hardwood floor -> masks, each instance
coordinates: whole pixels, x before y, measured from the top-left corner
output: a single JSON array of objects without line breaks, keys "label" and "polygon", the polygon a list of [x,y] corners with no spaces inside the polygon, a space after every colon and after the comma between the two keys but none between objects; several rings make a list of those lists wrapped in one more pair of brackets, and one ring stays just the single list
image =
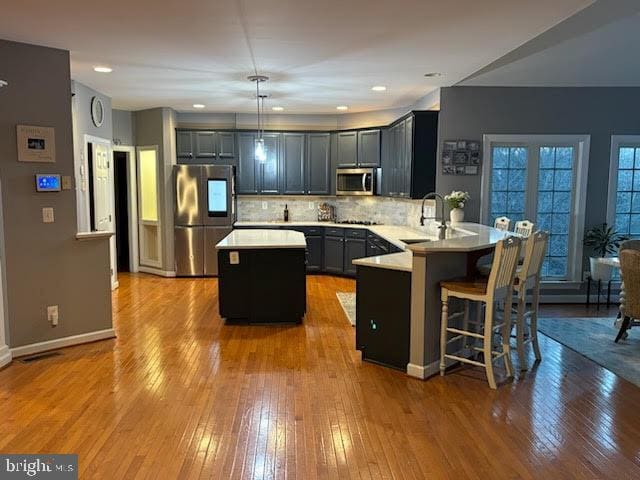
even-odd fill
[{"label": "hardwood floor", "polygon": [[113,298],[116,339],[62,350],[63,355],[27,364],[17,362],[0,372],[0,453],[54,452],[79,454],[80,478],[131,479],[247,478],[478,479],[640,478],[640,389],[545,336],[541,336],[543,363],[521,377],[490,391],[480,369],[464,369],[425,381],[414,380],[400,372],[362,362],[354,346],[354,329],[347,323],[334,292],[355,290],[353,280],[319,276],[308,277],[308,315],[301,326],[225,326],[217,314],[216,279],[165,279],[143,275],[120,275],[120,286]]}]

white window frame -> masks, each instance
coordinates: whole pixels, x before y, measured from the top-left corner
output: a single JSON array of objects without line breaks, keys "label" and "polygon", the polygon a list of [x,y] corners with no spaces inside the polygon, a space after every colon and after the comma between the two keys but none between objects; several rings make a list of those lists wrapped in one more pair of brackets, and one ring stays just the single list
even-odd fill
[{"label": "white window frame", "polygon": [[621,147],[632,147],[636,148],[640,147],[640,135],[611,135],[610,163],[608,189],[607,212],[607,221],[608,225],[615,225],[616,205],[617,187],[618,175],[619,157],[618,152]]},{"label": "white window frame", "polygon": [[488,224],[490,217],[490,207],[491,203],[490,194],[492,163],[492,157],[491,153],[494,146],[522,146],[528,148],[527,167],[527,195],[524,215],[536,224],[535,214],[537,209],[537,188],[533,188],[537,183],[537,177],[539,169],[539,146],[563,146],[572,145],[576,152],[573,205],[571,211],[571,228],[569,234],[569,247],[570,257],[568,263],[568,274],[566,280],[545,280],[546,284],[563,284],[581,282],[583,266],[583,240],[586,206],[587,181],[590,146],[590,135],[517,135],[487,134],[483,137],[483,155],[481,201],[481,220],[484,224]]}]

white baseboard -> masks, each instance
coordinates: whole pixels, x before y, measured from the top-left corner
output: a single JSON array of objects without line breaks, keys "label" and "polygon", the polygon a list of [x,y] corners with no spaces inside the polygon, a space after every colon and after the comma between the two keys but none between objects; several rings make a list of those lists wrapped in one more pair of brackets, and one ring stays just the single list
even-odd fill
[{"label": "white baseboard", "polygon": [[115,330],[112,328],[108,329],[102,330],[61,338],[17,347],[9,349],[13,358],[47,351],[80,344],[116,337]]},{"label": "white baseboard", "polygon": [[423,366],[417,365],[411,363],[407,364],[407,368],[406,373],[410,376],[421,379],[426,379],[438,373],[439,373],[439,361]]},{"label": "white baseboard", "polygon": [[10,363],[12,359],[12,353],[8,346],[4,345],[3,344],[0,348],[0,368],[1,368]]},{"label": "white baseboard", "polygon": [[174,271],[168,271],[151,267],[139,266],[138,271],[144,273],[152,274],[164,277],[171,278],[176,277],[176,272]]}]

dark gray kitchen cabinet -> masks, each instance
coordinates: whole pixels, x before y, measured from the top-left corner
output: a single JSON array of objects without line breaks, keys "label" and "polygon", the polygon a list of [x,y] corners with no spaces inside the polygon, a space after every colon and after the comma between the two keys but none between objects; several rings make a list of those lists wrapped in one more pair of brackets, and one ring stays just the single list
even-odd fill
[{"label": "dark gray kitchen cabinet", "polygon": [[325,235],[324,242],[324,271],[330,273],[343,274],[344,262],[344,238],[342,235],[338,236]]},{"label": "dark gray kitchen cabinet", "polygon": [[286,194],[305,194],[305,134],[299,133],[284,133],[282,136],[282,160],[281,165],[282,169],[282,173],[281,177],[282,181],[281,193]]},{"label": "dark gray kitchen cabinet", "polygon": [[343,273],[346,275],[350,275],[355,276],[356,272],[356,266],[351,262],[355,259],[366,257],[366,240],[362,238],[354,238],[346,237],[344,241],[344,268]]},{"label": "dark gray kitchen cabinet", "polygon": [[219,159],[235,159],[235,150],[236,134],[233,132],[217,132],[218,140],[218,155]]},{"label": "dark gray kitchen cabinet", "polygon": [[322,270],[323,252],[324,240],[322,234],[318,235],[306,235],[305,237],[307,244],[307,261],[306,270],[309,272],[318,272]]},{"label": "dark gray kitchen cabinet", "polygon": [[358,151],[357,158],[358,167],[380,167],[381,145],[381,134],[379,129],[368,130],[358,131],[357,148]]},{"label": "dark gray kitchen cabinet", "polygon": [[215,132],[205,131],[198,131],[193,133],[195,145],[195,156],[198,158],[212,158],[216,157],[217,149],[217,136]]},{"label": "dark gray kitchen cabinet", "polygon": [[259,162],[260,172],[258,186],[258,193],[272,195],[280,193],[280,139],[281,135],[278,133],[265,133],[263,136],[265,144],[266,158],[265,162]]},{"label": "dark gray kitchen cabinet", "polygon": [[255,135],[251,133],[242,132],[238,134],[238,144],[237,177],[236,181],[238,194],[258,194],[258,163],[255,158]]},{"label": "dark gray kitchen cabinet", "polygon": [[411,116],[404,121],[404,136],[403,140],[404,144],[402,152],[403,156],[401,180],[402,187],[400,190],[402,197],[411,197],[411,188],[413,147],[413,117]]},{"label": "dark gray kitchen cabinet", "polygon": [[337,167],[342,168],[357,167],[358,163],[358,150],[357,145],[358,135],[356,131],[350,132],[339,132],[337,135]]},{"label": "dark gray kitchen cabinet", "polygon": [[380,195],[385,196],[391,196],[392,186],[391,187],[392,175],[392,169],[391,144],[392,128],[386,128],[381,131],[381,178]]},{"label": "dark gray kitchen cabinet", "polygon": [[305,166],[306,178],[306,193],[313,195],[326,195],[330,194],[330,173],[331,169],[330,148],[330,134],[327,133],[307,134]]},{"label": "dark gray kitchen cabinet", "polygon": [[194,151],[192,139],[192,132],[188,131],[176,131],[176,152],[178,159],[190,159],[194,157]]}]

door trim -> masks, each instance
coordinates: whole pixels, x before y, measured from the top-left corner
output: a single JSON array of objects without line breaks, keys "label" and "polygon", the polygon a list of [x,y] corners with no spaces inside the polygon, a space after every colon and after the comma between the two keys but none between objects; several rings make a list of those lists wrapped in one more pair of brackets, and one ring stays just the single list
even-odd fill
[{"label": "door trim", "polygon": [[[80,181],[76,180],[76,184],[81,185],[80,194],[84,208],[84,218],[80,222],[80,215],[78,215],[79,232],[91,232],[91,220],[89,216],[90,208],[89,204],[90,198],[88,187],[89,184],[88,179],[89,170],[88,143],[100,143],[106,146],[107,150],[107,157],[109,160],[108,176],[109,188],[107,189],[109,194],[110,212],[112,217],[111,226],[111,231],[115,228],[113,218],[115,211],[114,184],[113,149],[111,140],[91,135],[85,134],[83,138],[83,154],[80,165]],[[109,239],[110,249],[110,277],[112,290],[118,288],[119,284],[117,278],[117,264],[116,260],[117,256],[115,234]]]},{"label": "door trim", "polygon": [[137,179],[136,156],[136,151],[134,146],[125,146],[119,145],[113,147],[112,152],[123,152],[127,153],[127,158],[126,162],[127,166],[128,181],[127,190],[127,198],[129,226],[129,236],[128,240],[130,256],[129,261],[129,266],[130,272],[135,273],[139,271],[138,220],[137,197]]},{"label": "door trim", "polygon": [[6,279],[4,273],[5,269],[4,240],[4,231],[2,209],[2,197],[1,180],[0,183],[0,242],[1,246],[0,255],[0,369],[12,361],[12,354],[7,344],[5,326],[5,293],[5,281]]}]

